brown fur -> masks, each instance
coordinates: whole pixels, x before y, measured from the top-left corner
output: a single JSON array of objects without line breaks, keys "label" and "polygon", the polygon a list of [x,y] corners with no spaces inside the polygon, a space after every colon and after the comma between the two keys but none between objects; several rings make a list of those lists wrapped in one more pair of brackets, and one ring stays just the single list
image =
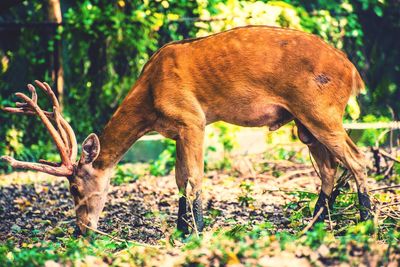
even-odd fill
[{"label": "brown fur", "polygon": [[205,125],[219,120],[243,126],[268,126],[271,130],[275,130],[295,117],[301,133],[308,135],[308,144],[322,174],[323,190],[329,197],[333,187],[333,180],[336,168],[336,158],[342,161],[354,174],[361,191],[366,192],[362,155],[348,137],[342,126],[342,119],[346,104],[351,94],[363,89],[364,84],[353,64],[346,57],[343,53],[327,44],[316,36],[297,31],[270,27],[251,26],[239,28],[202,38],[174,42],[164,46],[149,60],[137,82],[106,127],[101,137],[101,150],[98,160],[94,163],[95,169],[102,170],[112,168],[132,144],[146,132],[155,130],[167,137],[177,140],[176,178],[179,189],[185,193],[187,182],[191,184],[193,193],[200,191],[203,174],[203,160],[202,149]]}]

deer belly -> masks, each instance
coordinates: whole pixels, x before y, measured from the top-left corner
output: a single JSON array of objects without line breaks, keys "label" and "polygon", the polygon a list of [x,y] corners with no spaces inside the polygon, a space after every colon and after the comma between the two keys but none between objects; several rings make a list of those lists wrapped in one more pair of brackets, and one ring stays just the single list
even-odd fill
[{"label": "deer belly", "polygon": [[293,119],[293,115],[288,111],[284,108],[278,105],[269,104],[267,105],[256,106],[248,107],[241,107],[237,108],[227,109],[228,112],[222,112],[225,114],[220,114],[219,119],[226,122],[241,126],[250,127],[257,127],[268,126],[271,131],[276,130]]}]

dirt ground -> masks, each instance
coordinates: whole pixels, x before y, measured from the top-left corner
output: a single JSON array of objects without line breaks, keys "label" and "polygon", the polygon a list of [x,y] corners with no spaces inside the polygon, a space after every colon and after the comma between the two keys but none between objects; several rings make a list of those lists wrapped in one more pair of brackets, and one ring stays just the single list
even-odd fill
[{"label": "dirt ground", "polygon": [[[207,227],[216,227],[249,222],[262,222],[267,219],[275,224],[280,228],[285,229],[288,223],[287,216],[291,212],[283,207],[295,197],[279,189],[294,190],[303,190],[317,193],[320,181],[309,165],[297,164],[287,161],[278,161],[268,165],[272,168],[284,173],[279,179],[268,173],[261,173],[252,178],[251,172],[242,174],[236,170],[229,173],[218,171],[207,172],[204,182],[203,192],[206,223],[209,223]],[[36,174],[29,173],[31,183],[25,184],[11,181],[17,176],[22,177],[25,173],[15,173],[10,176],[5,176],[1,179],[9,180],[9,184],[0,187],[0,240],[14,239],[20,242],[32,237],[45,238],[48,234],[53,235],[58,227],[73,226],[74,222],[73,202],[67,187],[67,182],[61,178],[43,179]],[[165,230],[175,226],[178,198],[177,190],[173,174],[163,177],[145,176],[139,178],[136,182],[111,187],[108,202],[99,223],[99,229],[106,232],[117,231],[124,234],[126,238],[154,244],[159,239],[164,237]],[[241,196],[254,198],[249,206],[243,205],[244,200],[240,201]],[[244,189],[240,185],[246,183],[251,185],[249,190]],[[295,173],[304,171],[306,177]]]},{"label": "dirt ground", "polygon": [[[307,204],[307,199],[299,201],[298,192],[318,193],[320,185],[320,181],[311,165],[284,160],[274,160],[266,161],[258,156],[237,159],[232,171],[228,172],[218,171],[210,171],[206,173],[203,186],[203,191],[205,214],[207,229],[224,226],[231,226],[248,223],[271,222],[277,231],[286,230],[293,231],[293,227],[289,226],[292,213]],[[0,186],[0,241],[13,240],[18,243],[22,243],[35,237],[39,240],[51,240],[57,236],[62,236],[67,228],[68,233],[73,234],[75,226],[73,204],[65,179],[48,177],[31,173],[14,173],[10,175],[1,177],[3,186]],[[118,232],[118,236],[124,238],[152,244],[156,243],[175,227],[178,199],[177,189],[173,174],[163,177],[157,177],[146,175],[131,183],[111,187],[108,201],[99,223],[99,229],[107,233]],[[28,177],[28,183],[21,183],[18,177]],[[379,186],[371,178],[371,188]],[[301,218],[303,224],[310,218]]]}]

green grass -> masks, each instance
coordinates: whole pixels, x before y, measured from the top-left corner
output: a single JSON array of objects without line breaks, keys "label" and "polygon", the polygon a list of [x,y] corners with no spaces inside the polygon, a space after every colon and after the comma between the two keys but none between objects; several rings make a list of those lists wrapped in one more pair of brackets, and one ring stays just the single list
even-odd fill
[{"label": "green grass", "polygon": [[[12,229],[14,237],[0,244],[0,266],[43,266],[49,261],[72,266],[76,265],[95,266],[102,264],[117,266],[123,265],[136,266],[163,266],[166,261],[186,266],[231,265],[242,263],[246,266],[262,265],[275,258],[280,261],[289,260],[300,266],[306,262],[316,266],[326,265],[331,266],[346,263],[356,267],[362,263],[380,266],[384,266],[391,262],[400,261],[400,222],[390,217],[385,218],[381,216],[377,226],[371,221],[359,223],[357,195],[351,189],[343,190],[336,200],[334,208],[330,210],[333,226],[328,222],[314,226],[312,230],[301,234],[312,215],[318,194],[295,190],[286,193],[292,200],[283,207],[283,215],[288,221],[284,227],[267,216],[263,223],[251,223],[251,215],[247,223],[239,223],[231,217],[229,227],[212,227],[225,211],[212,208],[208,210],[205,220],[208,227],[199,238],[195,234],[183,238],[169,224],[164,236],[156,245],[142,244],[132,241],[121,242],[108,236],[93,234],[89,237],[75,237],[71,225],[57,226],[45,233],[45,241],[39,240],[38,235],[25,229]],[[240,193],[237,200],[238,204],[252,211],[255,200],[254,191],[256,184],[251,181],[244,181],[239,185]],[[119,167],[112,181],[115,186],[136,182],[140,175],[128,167]],[[371,195],[384,204],[392,201],[396,194],[379,191]],[[279,178],[283,172],[273,164],[264,163],[260,168]],[[163,212],[149,212],[145,216],[146,220],[164,219],[167,215]],[[111,233],[115,237],[124,239],[132,228],[124,229]],[[400,175],[393,175],[390,180],[398,181]],[[22,236],[28,236],[22,244],[18,239]],[[296,154],[284,154],[283,158],[289,158]],[[399,174],[399,167],[394,171]]]},{"label": "green grass", "polygon": [[343,262],[354,264],[379,254],[378,266],[385,265],[393,255],[399,255],[400,251],[399,241],[400,232],[396,230],[388,231],[384,237],[386,245],[377,246],[377,240],[373,237],[376,230],[372,222],[362,223],[349,227],[344,235],[334,236],[331,232],[326,230],[324,224],[317,224],[314,229],[301,236],[297,233],[293,234],[286,231],[276,232],[273,225],[268,222],[255,225],[237,225],[233,227],[224,229],[220,228],[205,232],[202,237],[190,236],[183,240],[175,233],[167,239],[161,241],[159,247],[145,246],[129,242],[119,242],[105,236],[93,235],[87,238],[75,238],[71,236],[57,237],[52,241],[41,242],[33,239],[31,244],[24,243],[18,246],[10,242],[0,245],[0,266],[31,266],[44,265],[46,261],[52,260],[64,264],[92,263],[95,261],[109,263],[126,263],[133,265],[155,265],[167,255],[179,251],[179,255],[174,256],[175,260],[184,264],[201,265],[206,262],[217,262],[222,265],[229,264],[251,262],[267,257],[279,257],[282,253],[287,252],[298,258],[303,258],[312,263],[335,264]]}]

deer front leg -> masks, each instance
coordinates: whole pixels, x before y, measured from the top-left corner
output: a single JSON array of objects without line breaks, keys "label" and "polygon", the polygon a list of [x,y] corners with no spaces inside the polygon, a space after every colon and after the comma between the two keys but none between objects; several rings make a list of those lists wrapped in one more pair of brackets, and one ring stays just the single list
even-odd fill
[{"label": "deer front leg", "polygon": [[177,229],[183,233],[184,234],[188,234],[189,232],[188,226],[187,205],[187,197],[186,192],[188,180],[186,174],[182,171],[184,171],[184,167],[182,163],[183,163],[181,157],[181,153],[178,148],[178,143],[177,145],[176,162],[175,166],[175,170],[176,182],[178,187],[179,193],[179,205],[178,210]]},{"label": "deer front leg", "polygon": [[[176,144],[176,180],[180,194],[177,227],[183,233],[189,233],[189,228],[195,231],[201,232],[204,226],[203,217],[201,191],[201,187],[204,169],[203,156],[203,149],[204,129],[197,128],[193,127],[192,129],[186,129],[182,131]],[[191,186],[191,190],[189,194],[186,191],[188,181]],[[187,203],[189,203],[189,212],[187,209]]]}]

